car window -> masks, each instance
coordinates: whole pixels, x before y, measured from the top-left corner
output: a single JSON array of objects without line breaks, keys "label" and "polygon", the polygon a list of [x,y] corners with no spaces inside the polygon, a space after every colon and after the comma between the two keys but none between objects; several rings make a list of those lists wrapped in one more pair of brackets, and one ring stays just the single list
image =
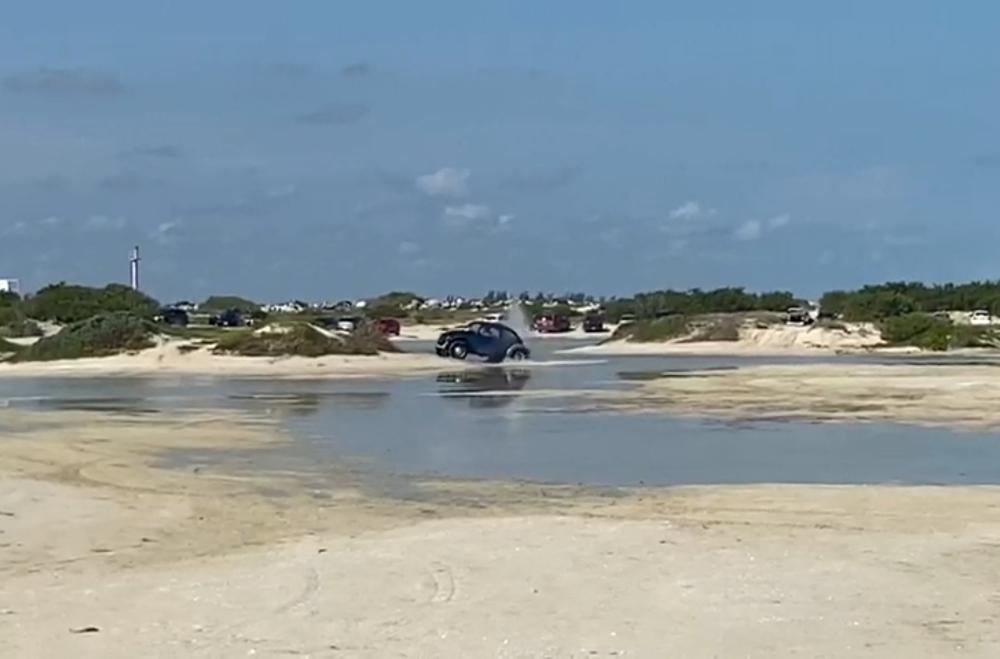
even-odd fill
[{"label": "car window", "polygon": [[496,339],[500,337],[500,333],[497,327],[486,325],[480,326],[479,333],[480,335],[491,339]]}]

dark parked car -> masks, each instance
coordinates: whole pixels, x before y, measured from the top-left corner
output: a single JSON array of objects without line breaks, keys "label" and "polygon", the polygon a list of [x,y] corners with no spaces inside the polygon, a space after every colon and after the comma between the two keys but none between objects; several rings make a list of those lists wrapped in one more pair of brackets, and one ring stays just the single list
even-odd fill
[{"label": "dark parked car", "polygon": [[506,359],[521,360],[530,358],[530,352],[516,332],[504,324],[491,322],[478,322],[459,329],[446,331],[439,336],[435,349],[439,356],[463,360],[470,355],[475,355],[483,358],[492,363],[499,363]]},{"label": "dark parked car", "polygon": [[589,314],[584,319],[582,325],[583,332],[592,333],[605,332],[606,328],[604,322],[604,317],[599,314]]},{"label": "dark parked car", "polygon": [[379,319],[373,322],[373,325],[376,331],[386,336],[399,336],[401,331],[401,325],[399,321],[395,319]]},{"label": "dark parked car", "polygon": [[172,326],[181,327],[186,327],[189,323],[189,316],[187,312],[181,309],[173,308],[162,308],[156,316],[156,321],[162,323]]},{"label": "dark parked car", "polygon": [[245,324],[242,313],[235,309],[230,309],[217,316],[211,316],[208,324],[220,327],[241,327]]},{"label": "dark parked car", "polygon": [[559,314],[541,314],[535,318],[532,324],[532,329],[540,333],[556,333],[569,332],[571,329],[571,323],[567,317]]}]

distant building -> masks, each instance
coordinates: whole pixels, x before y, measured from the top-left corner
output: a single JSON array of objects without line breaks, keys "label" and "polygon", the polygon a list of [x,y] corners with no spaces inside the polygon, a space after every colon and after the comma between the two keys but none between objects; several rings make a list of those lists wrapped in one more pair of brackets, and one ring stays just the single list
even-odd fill
[{"label": "distant building", "polygon": [[0,292],[20,294],[20,287],[19,280],[7,278],[8,279],[0,279]]}]

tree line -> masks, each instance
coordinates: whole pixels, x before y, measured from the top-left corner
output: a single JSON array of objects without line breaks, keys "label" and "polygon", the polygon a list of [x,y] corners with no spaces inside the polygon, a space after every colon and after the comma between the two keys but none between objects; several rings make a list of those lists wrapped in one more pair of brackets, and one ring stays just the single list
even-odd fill
[{"label": "tree line", "polygon": [[1000,315],[1000,281],[956,284],[927,285],[919,282],[893,282],[877,285],[869,285],[853,291],[832,291],[823,295],[820,301],[821,308],[824,314],[836,315],[852,321],[879,320],[915,313],[930,313],[950,311],[971,311],[983,309],[994,315]]}]

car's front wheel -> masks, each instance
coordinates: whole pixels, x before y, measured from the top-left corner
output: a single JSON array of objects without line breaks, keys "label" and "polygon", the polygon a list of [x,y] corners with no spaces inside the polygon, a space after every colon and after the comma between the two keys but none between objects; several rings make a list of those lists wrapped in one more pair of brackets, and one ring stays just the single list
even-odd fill
[{"label": "car's front wheel", "polygon": [[463,360],[468,356],[468,348],[466,344],[462,342],[455,342],[450,348],[449,352],[452,358]]},{"label": "car's front wheel", "polygon": [[528,358],[528,352],[523,348],[519,347],[515,347],[510,351],[508,355],[508,359],[515,361],[522,361]]}]

